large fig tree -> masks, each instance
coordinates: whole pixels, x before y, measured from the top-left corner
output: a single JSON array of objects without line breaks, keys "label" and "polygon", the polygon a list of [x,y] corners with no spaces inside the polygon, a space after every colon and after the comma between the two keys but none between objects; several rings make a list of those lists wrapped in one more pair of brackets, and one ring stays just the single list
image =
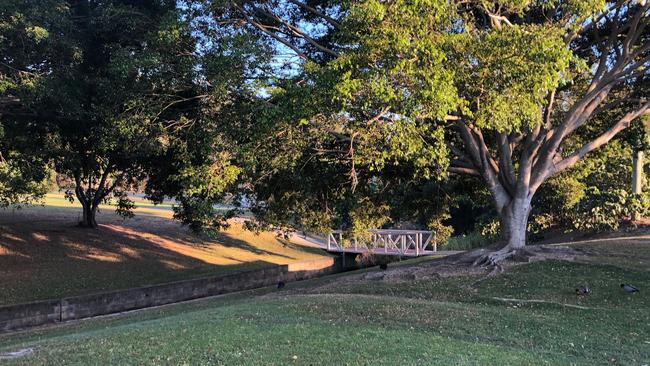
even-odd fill
[{"label": "large fig tree", "polygon": [[[389,184],[400,184],[399,166],[410,165],[419,182],[442,176],[443,172],[473,175],[488,188],[500,218],[503,248],[481,259],[493,265],[524,248],[532,198],[544,182],[575,165],[581,158],[603,145],[650,110],[647,92],[650,61],[650,1],[558,0],[487,0],[363,1],[253,0],[249,1],[213,1],[211,15],[221,23],[255,34],[274,46],[277,73],[265,93],[268,110],[262,120],[270,141],[280,141],[269,168],[253,181],[267,190],[261,197],[263,208],[278,207],[273,217],[296,223],[282,214],[292,210],[278,202],[296,201],[296,191],[312,198],[309,207],[301,207],[315,215],[331,215],[332,202],[352,202],[355,193],[367,196],[368,189],[385,198]],[[587,142],[577,147],[566,140],[579,129],[591,129],[594,118],[614,110],[609,125],[598,124]],[[277,189],[288,180],[310,189],[293,187],[282,194]],[[349,189],[340,188],[343,177],[349,181]],[[287,174],[302,178],[289,179]]]}]

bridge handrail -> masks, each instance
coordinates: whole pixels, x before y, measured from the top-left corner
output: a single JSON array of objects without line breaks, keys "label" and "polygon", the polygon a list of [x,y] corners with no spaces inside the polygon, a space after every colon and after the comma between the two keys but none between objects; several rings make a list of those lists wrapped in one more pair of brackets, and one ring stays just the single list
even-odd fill
[{"label": "bridge handrail", "polygon": [[[386,234],[399,234],[420,233],[433,233],[433,231],[427,230],[407,230],[399,229],[401,230],[393,229],[369,229],[371,230],[366,230],[371,233]],[[344,233],[347,231],[341,230],[333,230],[329,232],[331,233],[335,233],[336,234],[340,233]]]},{"label": "bridge handrail", "polygon": [[412,250],[414,251],[416,256],[425,252],[427,247],[431,245],[434,252],[437,251],[437,247],[436,232],[423,230],[407,230],[385,229],[375,229],[366,231],[372,235],[371,242],[367,244],[363,243],[360,244],[357,237],[350,237],[351,246],[343,246],[343,235],[346,232],[342,230],[336,230],[330,231],[327,237],[327,249],[342,252],[354,250],[358,252],[360,246],[371,252],[377,252],[382,248],[384,253],[388,253],[390,248],[398,251],[399,253],[404,254]]}]

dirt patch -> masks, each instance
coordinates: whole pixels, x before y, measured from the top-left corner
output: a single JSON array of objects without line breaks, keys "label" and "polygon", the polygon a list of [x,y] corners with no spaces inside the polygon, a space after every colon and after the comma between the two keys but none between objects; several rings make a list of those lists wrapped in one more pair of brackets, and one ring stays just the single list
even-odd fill
[{"label": "dirt patch", "polygon": [[[419,265],[390,268],[385,271],[366,274],[367,279],[380,279],[391,282],[396,282],[412,280],[420,280],[442,278],[458,276],[474,276],[490,273],[489,268],[479,266],[475,266],[471,264],[475,258],[486,253],[487,249],[479,250],[430,261]],[[589,254],[577,249],[567,247],[547,246],[540,245],[528,247],[525,253],[520,256],[516,255],[510,260],[504,262],[503,265],[504,270],[526,263],[547,260],[578,261],[582,261],[589,257]]]},{"label": "dirt patch", "polygon": [[[386,269],[382,270],[378,267],[370,271],[338,278],[334,281],[310,289],[306,292],[303,288],[292,292],[294,293],[319,293],[336,292],[340,286],[353,286],[374,281],[381,281],[386,283],[395,284],[407,282],[465,276],[486,279],[501,272],[496,273],[490,268],[472,265],[473,260],[480,255],[484,254],[488,251],[484,249],[431,260],[411,265],[397,265],[389,263]],[[548,246],[535,246],[527,249],[527,255],[520,257],[515,256],[512,260],[505,261],[502,265],[503,273],[514,267],[527,263],[546,260],[576,261],[587,261],[591,254],[578,249],[568,247]]]},{"label": "dirt patch", "polygon": [[650,235],[650,219],[644,219],[644,221],[640,221],[633,225],[621,228],[621,230],[610,232],[563,232],[553,231],[545,233],[543,237],[535,241],[533,245],[559,244],[583,242],[600,241],[616,240],[633,239]]}]

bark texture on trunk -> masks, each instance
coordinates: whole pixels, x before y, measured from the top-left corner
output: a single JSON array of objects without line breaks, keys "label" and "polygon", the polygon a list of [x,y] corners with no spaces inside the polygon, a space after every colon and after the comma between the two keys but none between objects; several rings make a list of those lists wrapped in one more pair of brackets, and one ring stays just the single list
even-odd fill
[{"label": "bark texture on trunk", "polygon": [[501,211],[501,224],[500,226],[502,238],[509,248],[514,249],[522,249],[526,244],[526,236],[528,220],[531,209],[531,204],[530,199],[524,198],[523,199],[515,198]]},{"label": "bark texture on trunk", "polygon": [[90,203],[88,204],[82,204],[83,208],[83,215],[82,220],[79,224],[83,227],[92,228],[97,228],[96,215],[97,207]]},{"label": "bark texture on trunk", "polygon": [[500,219],[500,232],[503,245],[499,250],[492,252],[478,258],[474,263],[476,265],[485,265],[496,266],[502,261],[515,255],[520,251],[525,251],[528,220],[532,208],[531,203],[533,193],[526,184],[517,186],[514,198],[510,198],[506,195],[495,195],[494,197]]},{"label": "bark texture on trunk", "polygon": [[[632,194],[641,194],[643,187],[643,181],[644,155],[644,151],[636,151],[633,156],[633,162],[632,185]],[[632,220],[635,221],[639,220],[642,216],[637,212],[632,212]]]},{"label": "bark texture on trunk", "polygon": [[81,203],[83,216],[79,224],[81,227],[92,228],[97,228],[96,213],[99,205],[115,187],[119,180],[114,181],[110,187],[107,187],[107,179],[111,169],[106,168],[101,175],[99,182],[95,183],[89,177],[85,189],[80,171],[75,174],[75,183],[76,181],[75,193],[77,200]]},{"label": "bark texture on trunk", "polygon": [[[625,94],[610,95],[620,84],[642,75],[645,71],[637,68],[648,60],[643,35],[646,31],[650,1],[636,7],[626,7],[624,1],[604,11],[600,16],[608,19],[609,35],[603,41],[592,45],[598,48],[601,55],[587,88],[582,95],[576,94],[577,98],[562,108],[562,112],[558,114],[555,106],[558,89],[549,91],[546,102],[539,106],[539,124],[517,131],[495,131],[477,126],[461,112],[448,116],[449,125],[462,143],[449,142],[448,147],[453,155],[449,170],[453,173],[468,174],[483,179],[490,191],[500,218],[503,247],[497,251],[483,256],[476,262],[493,265],[517,253],[525,254],[527,222],[530,214],[532,197],[544,182],[572,167],[586,155],[606,144],[619,133],[629,127],[634,120],[645,115],[650,115],[650,100],[643,98],[637,101],[608,128],[602,131],[579,147],[565,145],[566,139],[591,120],[594,116],[625,98]],[[635,182],[636,190],[640,191],[642,170],[641,155],[637,155]],[[571,44],[581,32],[574,32],[567,35],[567,45]],[[597,26],[598,22],[586,22],[585,29]]]}]

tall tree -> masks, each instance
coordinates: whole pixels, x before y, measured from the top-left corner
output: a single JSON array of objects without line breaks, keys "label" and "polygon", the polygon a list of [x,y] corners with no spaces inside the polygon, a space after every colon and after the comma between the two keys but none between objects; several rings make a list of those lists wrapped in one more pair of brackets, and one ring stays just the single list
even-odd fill
[{"label": "tall tree", "polygon": [[[213,15],[276,43],[277,57],[295,65],[282,82],[272,82],[270,104],[281,112],[274,117],[274,136],[282,136],[281,130],[292,131],[285,166],[294,168],[291,174],[311,174],[312,178],[301,177],[298,183],[315,188],[313,199],[323,202],[310,212],[327,212],[326,200],[349,200],[362,177],[368,187],[387,185],[394,166],[409,162],[434,177],[439,170],[475,176],[489,189],[499,218],[504,247],[481,258],[478,262],[494,264],[525,248],[527,225],[533,197],[543,183],[575,165],[584,156],[602,146],[650,110],[648,95],[650,56],[649,27],[650,1],[535,0],[521,1],[345,1],[263,0],[251,1],[215,2],[219,10]],[[327,174],[322,170],[309,168],[307,163],[337,168],[329,173],[348,177],[351,188],[341,195],[340,179],[317,179]],[[591,139],[579,147],[565,143],[578,130],[601,126]],[[619,111],[606,126],[591,121],[615,107]],[[263,197],[262,208],[279,207],[277,194]],[[297,196],[287,194],[280,200],[293,199]]]},{"label": "tall tree", "polygon": [[[39,146],[44,160],[52,162],[56,171],[72,178],[75,184],[68,198],[78,200],[84,208],[81,225],[92,228],[98,226],[95,217],[98,206],[110,198],[118,198],[118,213],[130,216],[132,205],[124,193],[135,181],[147,180],[152,197],[160,202],[165,196],[192,197],[182,200],[177,216],[185,221],[191,220],[190,215],[183,215],[181,210],[190,206],[197,194],[213,199],[225,185],[236,177],[225,158],[218,153],[218,133],[215,129],[213,111],[223,102],[221,87],[232,80],[220,73],[221,78],[205,79],[200,72],[220,58],[199,48],[199,40],[192,34],[191,19],[184,16],[176,0],[128,0],[100,1],[90,0],[60,1],[50,0],[46,5],[53,13],[53,19],[43,20],[40,12],[41,2],[12,1],[13,5],[3,16],[9,19],[26,19],[38,25],[39,32],[51,34],[48,39],[57,40],[56,47],[42,54],[42,61],[27,57],[19,58],[20,50],[6,54],[10,68],[39,73],[38,85],[28,88],[14,88],[20,103],[14,108],[5,110],[2,116],[5,125],[25,140],[21,147],[24,152],[31,146]],[[208,171],[212,180],[224,179],[216,184],[205,178]]]},{"label": "tall tree", "polygon": [[0,90],[0,207],[16,204],[31,202],[40,198],[46,192],[47,186],[44,181],[48,173],[47,160],[43,153],[42,146],[34,140],[34,136],[26,135],[7,119],[7,115],[16,115],[24,113],[21,107],[21,98],[27,90],[34,91],[48,71],[48,56],[63,46],[64,40],[59,36],[66,27],[66,23],[60,21],[57,1],[3,1],[0,5]]}]

